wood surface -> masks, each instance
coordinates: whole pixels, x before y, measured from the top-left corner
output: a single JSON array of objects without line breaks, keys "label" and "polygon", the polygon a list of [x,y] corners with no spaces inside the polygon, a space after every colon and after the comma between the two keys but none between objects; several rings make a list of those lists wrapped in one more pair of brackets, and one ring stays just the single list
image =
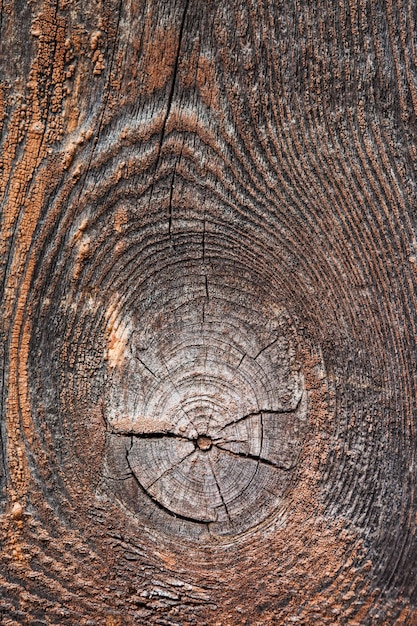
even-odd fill
[{"label": "wood surface", "polygon": [[0,80],[1,308],[0,621],[7,626],[160,624],[165,625],[417,625],[416,387],[416,314],[417,4],[409,0],[29,0],[0,1]]}]

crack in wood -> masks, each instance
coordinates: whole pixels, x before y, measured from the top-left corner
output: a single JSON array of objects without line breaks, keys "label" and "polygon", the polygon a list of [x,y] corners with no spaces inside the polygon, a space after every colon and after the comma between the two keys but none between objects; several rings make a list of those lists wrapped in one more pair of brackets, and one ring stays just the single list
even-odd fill
[{"label": "crack in wood", "polygon": [[295,408],[289,409],[271,410],[265,409],[247,414],[241,417],[236,420],[230,421],[220,428],[219,432],[223,431],[227,427],[241,422],[247,419],[254,417],[262,417],[262,415],[281,415],[289,414],[297,412],[300,407],[301,402],[303,397],[303,393],[301,393],[296,405]]},{"label": "crack in wood", "polygon": [[227,517],[230,523],[232,523],[232,519],[231,519],[229,511],[222,493],[213,465],[211,458],[209,458],[209,461],[212,472],[217,488],[220,497],[223,505],[226,512]]},{"label": "crack in wood", "polygon": [[130,473],[125,476],[121,477],[114,477],[101,474],[102,478],[106,480],[119,481],[123,481],[127,480],[133,476],[133,473]]},{"label": "crack in wood", "polygon": [[[186,0],[180,26],[177,49],[176,53],[170,90],[168,96],[168,101],[160,135],[154,173],[151,186],[149,204],[151,203],[153,195],[156,174],[159,168],[163,144],[165,139],[166,129],[167,124],[171,111],[177,78],[180,54],[184,31],[185,22],[189,4],[189,0]],[[175,167],[171,183],[171,187],[169,205],[169,238],[171,241],[172,215],[172,205],[173,183],[175,176]]]},{"label": "crack in wood", "polygon": [[142,358],[141,360],[135,353],[134,358],[138,360],[145,369],[153,376],[157,379],[160,380],[160,377],[155,374],[143,361]]},{"label": "crack in wood", "polygon": [[[145,488],[147,490],[150,488],[167,475],[175,469],[179,467],[184,461],[196,452],[195,450],[194,450],[189,453],[183,458],[174,465],[165,471]],[[149,495],[152,497],[150,493]]]},{"label": "crack in wood", "polygon": [[135,437],[141,439],[154,439],[173,438],[185,441],[195,442],[195,438],[189,438],[183,435],[179,435],[175,433],[168,431],[145,432],[141,433],[136,432],[132,431],[124,432],[119,432],[111,430],[110,434],[129,437]]},{"label": "crack in wood", "polygon": [[285,466],[279,464],[264,458],[260,456],[249,453],[232,451],[232,450],[225,448],[219,443],[215,443],[214,445],[223,451],[237,457],[246,458],[264,464],[271,466],[277,469],[280,469],[284,471],[289,471],[294,469],[295,465],[289,467]]},{"label": "crack in wood", "polygon": [[253,359],[255,360],[266,350],[272,346],[279,340],[280,336],[279,336],[276,338],[271,342],[259,351]]},{"label": "crack in wood", "polygon": [[129,460],[127,450],[126,455],[126,460],[129,467],[132,472],[133,477],[136,483],[144,494],[151,499],[154,504],[162,511],[170,515],[171,517],[198,524],[206,525],[211,523],[213,520],[205,519],[202,520],[197,518],[191,517],[177,513],[175,513],[165,506],[157,499],[151,494],[147,490],[141,483],[135,474]]}]

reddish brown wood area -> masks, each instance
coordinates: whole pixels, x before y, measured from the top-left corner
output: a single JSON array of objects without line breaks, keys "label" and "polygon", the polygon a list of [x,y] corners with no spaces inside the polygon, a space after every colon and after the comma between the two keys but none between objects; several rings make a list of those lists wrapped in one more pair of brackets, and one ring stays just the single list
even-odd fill
[{"label": "reddish brown wood area", "polygon": [[413,0],[124,0],[2,0],[0,23],[0,152],[2,316],[1,320],[0,621],[7,626],[160,624],[165,625],[417,625],[416,449],[416,307],[417,11]]}]

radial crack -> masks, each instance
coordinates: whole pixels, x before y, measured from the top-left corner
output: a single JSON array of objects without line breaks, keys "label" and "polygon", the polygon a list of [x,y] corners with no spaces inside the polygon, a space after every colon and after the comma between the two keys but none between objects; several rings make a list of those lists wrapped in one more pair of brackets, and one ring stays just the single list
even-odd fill
[{"label": "radial crack", "polygon": [[159,377],[143,362],[136,354],[135,357],[149,373],[153,376],[159,380]]},{"label": "radial crack", "polygon": [[230,523],[232,523],[232,521],[225,501],[221,490],[217,479],[213,465],[212,461],[209,457],[209,461],[214,479],[220,496],[221,500],[226,512],[227,517]]},{"label": "radial crack", "polygon": [[[168,514],[172,517],[195,523],[207,525],[211,523],[214,520],[206,519],[201,520],[197,518],[189,517],[188,516],[175,513],[165,506],[158,501],[155,497],[151,495],[138,479],[133,470],[130,463],[128,456],[128,451],[126,451],[126,459],[129,467],[132,472],[135,481],[143,493],[152,500],[153,503],[161,510]],[[184,461],[186,457],[183,459]]]},{"label": "radial crack", "polygon": [[201,520],[197,518],[190,517],[176,513],[172,511],[167,507],[162,504],[154,497],[150,494],[146,490],[134,474],[133,473],[133,477],[135,481],[145,495],[150,498],[153,503],[157,506],[157,508],[174,518],[199,524],[206,525],[210,524],[214,520],[206,519]]},{"label": "radial crack", "polygon": [[293,470],[294,466],[287,467],[269,460],[253,454],[233,451],[223,447],[221,444],[215,443],[216,447],[225,452],[234,456],[238,457],[245,458],[256,461],[258,463],[264,464],[284,471],[288,471]]},{"label": "radial crack", "polygon": [[294,408],[290,409],[271,410],[267,409],[249,413],[227,423],[221,428],[219,432],[223,431],[227,427],[253,417],[261,417],[261,419],[263,415],[279,415],[284,414],[295,413],[299,408],[302,400],[303,394],[301,394],[299,400],[298,398],[297,404]]},{"label": "radial crack", "polygon": [[173,470],[180,466],[183,462],[193,454],[195,453],[195,450],[193,450],[184,457],[174,465],[170,468],[166,470],[157,478],[150,484],[146,487],[146,491],[154,485],[160,480],[163,478]]},{"label": "radial crack", "polygon": [[279,340],[279,336],[276,338],[271,342],[259,351],[255,357],[253,357],[255,361],[261,354],[262,353],[277,342]]},{"label": "radial crack", "polygon": [[111,432],[111,434],[117,434],[125,436],[129,436],[138,438],[143,439],[153,439],[174,438],[186,441],[194,442],[194,439],[181,435],[172,432],[166,431],[146,432],[140,433],[132,431],[120,433],[116,432]]},{"label": "radial crack", "polygon": [[234,443],[247,443],[247,439],[226,439],[220,438],[222,439],[213,439],[213,444],[219,446],[222,444],[224,445],[226,442],[227,444]]}]

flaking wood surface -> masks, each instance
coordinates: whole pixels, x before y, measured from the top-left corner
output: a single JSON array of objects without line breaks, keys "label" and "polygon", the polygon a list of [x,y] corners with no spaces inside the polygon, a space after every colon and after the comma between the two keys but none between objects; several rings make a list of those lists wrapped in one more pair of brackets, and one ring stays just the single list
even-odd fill
[{"label": "flaking wood surface", "polygon": [[1,230],[0,240],[2,393],[0,527],[0,615],[3,624],[166,625],[417,625],[416,388],[416,208],[417,14],[413,0],[113,1],[115,0],[2,1],[0,18]]}]

